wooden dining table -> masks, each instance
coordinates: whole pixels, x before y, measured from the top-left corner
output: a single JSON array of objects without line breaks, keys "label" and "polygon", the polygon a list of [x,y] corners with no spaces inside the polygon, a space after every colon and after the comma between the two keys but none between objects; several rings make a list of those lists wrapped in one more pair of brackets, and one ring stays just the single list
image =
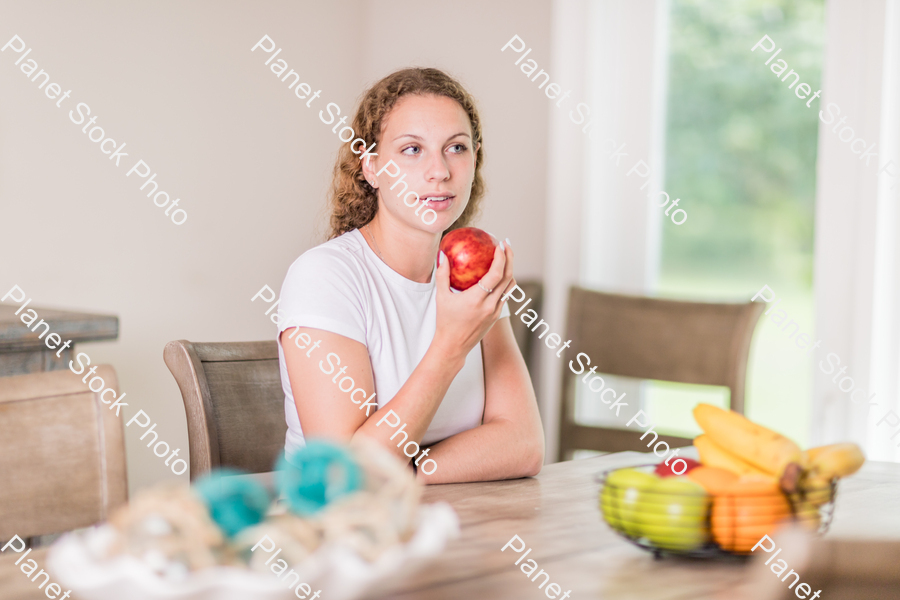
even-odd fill
[{"label": "wooden dining table", "polygon": [[[659,559],[616,534],[602,520],[597,504],[600,484],[595,477],[605,470],[656,462],[650,454],[625,452],[549,465],[536,477],[507,481],[429,486],[424,492],[423,502],[447,502],[455,509],[461,524],[461,537],[450,542],[444,552],[411,575],[390,580],[370,590],[365,599],[426,600],[460,600],[466,598],[524,600],[549,598],[539,581],[534,583],[519,567],[532,558],[560,588],[559,599],[568,591],[568,599],[597,598],[612,600],[729,600],[764,597],[750,594],[752,562],[735,559],[715,560],[664,557]],[[900,541],[900,512],[895,511],[900,494],[900,464],[868,461],[858,473],[841,481],[828,537],[864,538]],[[17,555],[0,555],[0,600],[36,600],[47,597],[13,565]],[[524,553],[500,550],[517,535],[531,551],[518,567],[515,563]],[[44,566],[46,549],[38,548],[29,556]]]},{"label": "wooden dining table", "polygon": [[[432,486],[425,490],[424,502],[448,501],[460,516],[462,536],[450,544],[439,560],[410,578],[366,597],[402,600],[458,600],[464,598],[536,600],[547,597],[537,584],[531,581],[515,562],[522,555],[500,549],[516,534],[533,550],[528,555],[565,591],[571,590],[570,598],[601,598],[605,600],[735,600],[739,597],[762,599],[752,594],[755,574],[749,560],[706,560],[669,557],[658,559],[616,533],[603,522],[598,506],[599,483],[595,477],[605,470],[658,462],[652,454],[625,452],[593,458],[557,463],[545,467],[537,477],[510,481]],[[840,481],[833,518],[827,536],[900,540],[900,514],[896,509],[900,496],[900,463],[867,462],[859,472]]]}]

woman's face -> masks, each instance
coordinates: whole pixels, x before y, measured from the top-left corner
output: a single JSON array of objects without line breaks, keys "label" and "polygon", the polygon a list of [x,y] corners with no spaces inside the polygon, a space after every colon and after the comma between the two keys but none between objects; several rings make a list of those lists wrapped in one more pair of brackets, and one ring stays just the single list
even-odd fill
[{"label": "woman's face", "polygon": [[[399,100],[385,119],[380,140],[376,147],[377,157],[370,159],[367,167],[364,160],[363,168],[368,180],[376,180],[379,194],[379,210],[386,210],[391,216],[416,229],[437,233],[445,231],[458,219],[468,203],[475,171],[475,149],[472,144],[471,127],[467,114],[455,100],[442,96],[407,95]],[[409,192],[417,192],[420,204],[414,204],[416,198]],[[436,213],[437,217],[425,211],[430,208]]]}]

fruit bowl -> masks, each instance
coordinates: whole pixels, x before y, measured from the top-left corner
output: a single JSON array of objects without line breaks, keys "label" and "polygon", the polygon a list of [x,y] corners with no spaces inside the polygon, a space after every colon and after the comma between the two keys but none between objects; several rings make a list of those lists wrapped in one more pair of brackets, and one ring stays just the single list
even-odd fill
[{"label": "fruit bowl", "polygon": [[826,532],[831,522],[836,492],[836,479],[825,485],[801,487],[796,493],[784,494],[773,481],[758,479],[743,480],[717,485],[701,477],[678,476],[657,478],[653,473],[655,465],[605,471],[597,475],[600,484],[599,507],[605,521],[612,529],[636,545],[651,552],[659,559],[663,554],[703,558],[726,557],[744,557],[749,554],[753,545],[765,535],[770,534],[785,521],[792,521],[820,534]]}]

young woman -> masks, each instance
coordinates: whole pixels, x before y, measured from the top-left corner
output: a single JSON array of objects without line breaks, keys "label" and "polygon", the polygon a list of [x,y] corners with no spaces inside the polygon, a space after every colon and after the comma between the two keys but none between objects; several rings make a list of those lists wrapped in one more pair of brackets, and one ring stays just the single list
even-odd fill
[{"label": "young woman", "polygon": [[[351,125],[357,139],[340,147],[331,194],[331,240],[304,253],[291,265],[281,290],[279,344],[281,376],[286,397],[286,452],[303,446],[305,436],[348,441],[358,435],[374,438],[403,460],[418,463],[417,477],[426,484],[505,479],[536,475],[542,467],[544,448],[542,428],[530,377],[514,339],[503,294],[513,288],[513,252],[508,239],[496,249],[490,271],[473,287],[459,294],[450,290],[448,261],[438,252],[443,233],[470,224],[484,193],[481,123],[472,98],[457,81],[437,69],[405,69],[385,77],[365,93]],[[412,192],[434,213],[424,212]]]}]

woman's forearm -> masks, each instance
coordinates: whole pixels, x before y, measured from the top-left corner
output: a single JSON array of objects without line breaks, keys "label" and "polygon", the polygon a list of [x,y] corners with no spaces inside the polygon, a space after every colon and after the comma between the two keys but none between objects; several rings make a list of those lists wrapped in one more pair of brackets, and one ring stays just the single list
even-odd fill
[{"label": "woman's forearm", "polygon": [[430,448],[428,453],[440,467],[429,475],[422,468],[418,472],[418,479],[425,483],[442,483],[499,480],[537,475],[544,460],[544,435],[535,395],[523,360],[520,354],[508,319],[501,319],[484,338],[482,344],[485,375],[485,397],[484,424],[449,437]]},{"label": "woman's forearm", "polygon": [[519,424],[507,419],[496,419],[477,427],[454,435],[430,447],[429,456],[440,466],[432,475],[425,475],[420,468],[417,476],[420,481],[429,484],[501,480],[535,475],[540,471],[544,456],[544,438],[539,423],[536,429],[530,424],[523,423]]},{"label": "woman's forearm", "polygon": [[420,442],[429,426],[453,380],[465,364],[465,357],[457,358],[448,358],[448,354],[431,347],[396,395],[385,405],[372,414],[367,419],[354,435],[363,435],[379,441],[405,462],[411,460],[403,452],[404,443],[398,447],[390,438],[401,425],[387,426],[397,420],[392,417],[378,426],[379,422],[393,411],[401,424],[405,424],[404,433],[408,434],[407,443],[411,441]]}]

